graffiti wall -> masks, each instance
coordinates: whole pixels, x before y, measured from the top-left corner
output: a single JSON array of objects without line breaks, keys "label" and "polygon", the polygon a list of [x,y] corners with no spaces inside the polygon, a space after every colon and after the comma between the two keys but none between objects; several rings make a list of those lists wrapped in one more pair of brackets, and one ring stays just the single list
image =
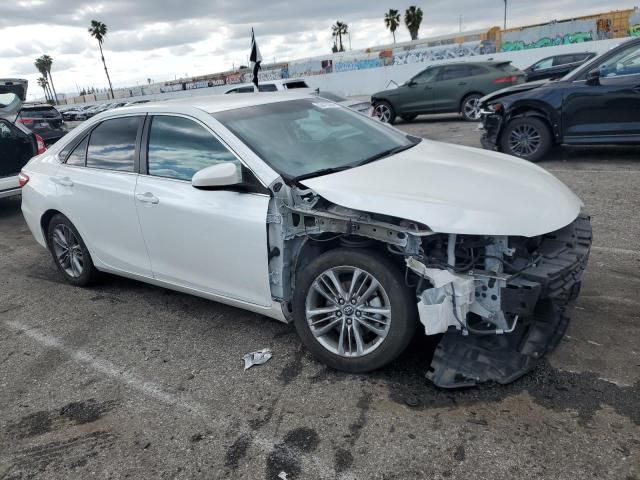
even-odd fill
[{"label": "graffiti wall", "polygon": [[400,65],[414,63],[426,62],[451,59],[494,53],[496,51],[494,42],[485,41],[483,42],[478,41],[474,42],[469,42],[458,44],[454,44],[425,48],[417,48],[394,54],[393,59],[393,65]]},{"label": "graffiti wall", "polygon": [[539,26],[527,27],[517,31],[511,30],[502,33],[501,51],[506,52],[523,50],[598,40],[611,39],[610,21],[582,20],[551,23]]},{"label": "graffiti wall", "polygon": [[629,28],[628,32],[629,36],[634,37],[640,37],[640,12],[636,12],[629,16]]}]

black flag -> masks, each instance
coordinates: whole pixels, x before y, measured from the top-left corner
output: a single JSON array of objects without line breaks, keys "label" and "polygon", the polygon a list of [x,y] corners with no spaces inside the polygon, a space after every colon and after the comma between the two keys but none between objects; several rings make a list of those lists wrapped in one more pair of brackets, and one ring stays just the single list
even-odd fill
[{"label": "black flag", "polygon": [[252,81],[257,89],[258,85],[258,72],[261,67],[260,65],[262,60],[262,57],[256,42],[254,32],[252,27],[251,40],[251,49],[250,60],[253,64],[253,79]]}]

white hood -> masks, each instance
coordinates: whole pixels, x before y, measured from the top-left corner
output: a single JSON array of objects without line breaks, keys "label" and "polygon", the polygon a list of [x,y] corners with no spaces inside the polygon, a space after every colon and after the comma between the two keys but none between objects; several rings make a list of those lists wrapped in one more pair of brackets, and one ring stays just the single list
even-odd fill
[{"label": "white hood", "polygon": [[331,202],[352,209],[393,216],[427,225],[433,232],[483,235],[535,236],[554,231],[572,222],[578,215],[582,206],[581,200],[561,182],[545,170],[529,162],[496,152],[424,140],[420,144],[396,155],[359,167],[302,181],[304,185]]}]

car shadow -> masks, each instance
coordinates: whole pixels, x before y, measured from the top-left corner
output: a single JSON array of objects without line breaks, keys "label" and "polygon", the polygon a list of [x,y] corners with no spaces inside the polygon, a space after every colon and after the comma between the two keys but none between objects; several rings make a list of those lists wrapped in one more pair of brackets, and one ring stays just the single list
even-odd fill
[{"label": "car shadow", "polygon": [[452,113],[447,114],[421,115],[417,116],[414,120],[408,121],[403,120],[402,118],[398,117],[395,123],[398,124],[423,124],[438,123],[459,122],[472,124],[474,122],[466,122],[460,114]]},{"label": "car shadow", "polygon": [[20,214],[21,206],[21,196],[17,195],[19,196],[4,198],[0,199],[0,220],[7,218],[14,217],[18,214]]},{"label": "car shadow", "polygon": [[551,151],[540,163],[542,164],[555,161],[566,162],[584,162],[597,161],[603,164],[615,161],[618,168],[621,161],[636,164],[638,161],[638,145],[632,145],[625,146],[613,145],[583,146],[571,146],[563,145],[553,148]]}]

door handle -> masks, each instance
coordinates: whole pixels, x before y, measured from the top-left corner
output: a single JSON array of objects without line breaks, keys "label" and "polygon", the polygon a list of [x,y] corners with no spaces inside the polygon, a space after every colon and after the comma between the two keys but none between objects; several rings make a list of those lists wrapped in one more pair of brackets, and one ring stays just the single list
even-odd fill
[{"label": "door handle", "polygon": [[52,180],[55,183],[62,186],[72,187],[74,184],[72,180],[68,177],[53,177]]},{"label": "door handle", "polygon": [[145,203],[154,204],[158,204],[160,200],[156,197],[150,192],[147,192],[143,194],[136,194],[136,199],[141,202]]},{"label": "door handle", "polygon": [[467,85],[467,82],[462,81],[457,84],[461,86],[463,85]]}]

